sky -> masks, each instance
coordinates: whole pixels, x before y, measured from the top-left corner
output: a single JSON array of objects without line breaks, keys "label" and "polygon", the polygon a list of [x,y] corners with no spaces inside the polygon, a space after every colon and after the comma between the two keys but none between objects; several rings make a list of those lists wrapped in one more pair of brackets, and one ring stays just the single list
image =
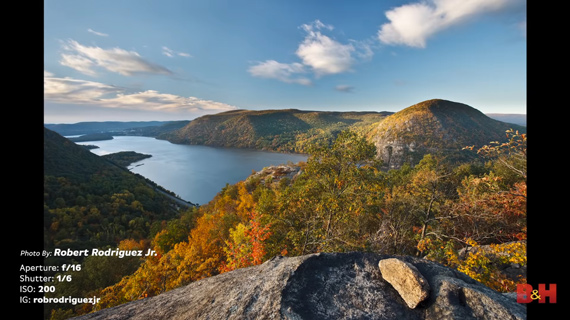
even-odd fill
[{"label": "sky", "polygon": [[397,111],[429,99],[444,99],[467,104],[485,113],[511,113],[526,114],[527,81],[526,0],[520,0],[191,0],[44,0],[44,123],[73,123],[87,121],[191,120],[202,115],[234,110],[294,109],[332,111]]}]

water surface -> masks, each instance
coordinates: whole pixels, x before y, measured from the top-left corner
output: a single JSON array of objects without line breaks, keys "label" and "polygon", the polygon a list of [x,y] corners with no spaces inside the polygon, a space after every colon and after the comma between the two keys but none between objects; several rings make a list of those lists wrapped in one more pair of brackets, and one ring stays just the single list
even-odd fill
[{"label": "water surface", "polygon": [[133,151],[145,154],[150,154],[152,157],[130,164],[129,169],[153,181],[176,194],[183,199],[193,203],[206,204],[228,183],[233,184],[245,179],[254,171],[258,171],[267,166],[285,164],[290,161],[294,163],[307,160],[307,155],[277,153],[261,151],[230,148],[220,148],[204,146],[173,144],[167,141],[147,137],[127,136],[116,136],[113,140],[82,142],[78,144],[95,145],[100,148],[90,150],[95,154],[102,155],[123,151]]}]

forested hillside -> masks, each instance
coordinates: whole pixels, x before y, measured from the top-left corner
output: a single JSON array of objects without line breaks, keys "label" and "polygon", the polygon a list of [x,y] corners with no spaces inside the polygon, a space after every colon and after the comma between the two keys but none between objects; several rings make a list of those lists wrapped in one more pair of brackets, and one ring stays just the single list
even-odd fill
[{"label": "forested hillside", "polygon": [[118,244],[122,240],[127,239],[144,240],[159,229],[163,221],[167,221],[179,215],[179,209],[175,202],[160,194],[157,189],[166,190],[150,181],[125,169],[120,165],[92,153],[85,148],[74,143],[52,131],[44,128],[44,215],[45,249],[75,247],[95,247]]},{"label": "forested hillside", "polygon": [[266,110],[260,111],[238,110],[203,116],[192,121],[182,129],[160,135],[159,138],[182,144],[195,144],[226,147],[249,148],[287,152],[306,153],[311,145],[318,142],[332,142],[338,133],[344,130],[350,129],[357,132],[367,132],[373,125],[388,116],[391,112],[338,112],[304,111],[292,109],[285,110]]}]

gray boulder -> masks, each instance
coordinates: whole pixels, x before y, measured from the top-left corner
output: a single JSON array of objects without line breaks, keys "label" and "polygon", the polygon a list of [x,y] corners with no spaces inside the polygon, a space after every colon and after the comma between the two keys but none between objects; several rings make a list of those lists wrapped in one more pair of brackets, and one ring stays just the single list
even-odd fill
[{"label": "gray boulder", "polygon": [[[131,319],[169,319],[312,319],[473,319],[526,319],[526,307],[512,298],[491,289],[455,270],[427,260],[405,256],[400,257],[365,253],[323,253],[296,257],[276,257],[260,265],[236,270],[201,280],[157,296],[136,301],[82,316],[75,319]],[[416,269],[430,286],[429,295],[411,309],[396,288],[385,279],[378,265],[381,260],[397,258]]]}]

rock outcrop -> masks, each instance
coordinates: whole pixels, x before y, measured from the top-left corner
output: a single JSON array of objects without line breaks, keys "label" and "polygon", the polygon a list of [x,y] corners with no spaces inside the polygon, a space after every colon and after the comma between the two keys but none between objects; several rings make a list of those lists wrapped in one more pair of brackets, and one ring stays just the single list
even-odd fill
[{"label": "rock outcrop", "polygon": [[[427,260],[407,256],[401,257],[364,253],[323,253],[296,257],[276,257],[260,265],[236,270],[201,280],[157,296],[136,301],[76,318],[82,320],[93,319],[151,319],[155,320],[166,319],[312,319],[478,319],[526,319],[526,307],[517,303],[515,299],[494,291],[457,271]],[[407,266],[426,282],[425,287],[429,286],[428,295],[412,308],[406,302],[397,288],[386,279],[390,272],[380,270],[378,262],[391,259],[379,264],[389,268],[395,264]],[[407,271],[399,273],[399,277],[406,277]]]},{"label": "rock outcrop", "polygon": [[301,168],[297,165],[290,164],[284,165],[272,166],[266,167],[259,171],[251,175],[248,179],[259,179],[263,184],[268,185],[276,185],[283,179],[294,180],[301,172]]},{"label": "rock outcrop", "polygon": [[380,270],[384,279],[392,285],[399,293],[409,307],[413,309],[421,302],[429,296],[430,288],[428,281],[423,276],[413,265],[396,258],[380,259],[379,266]]}]

